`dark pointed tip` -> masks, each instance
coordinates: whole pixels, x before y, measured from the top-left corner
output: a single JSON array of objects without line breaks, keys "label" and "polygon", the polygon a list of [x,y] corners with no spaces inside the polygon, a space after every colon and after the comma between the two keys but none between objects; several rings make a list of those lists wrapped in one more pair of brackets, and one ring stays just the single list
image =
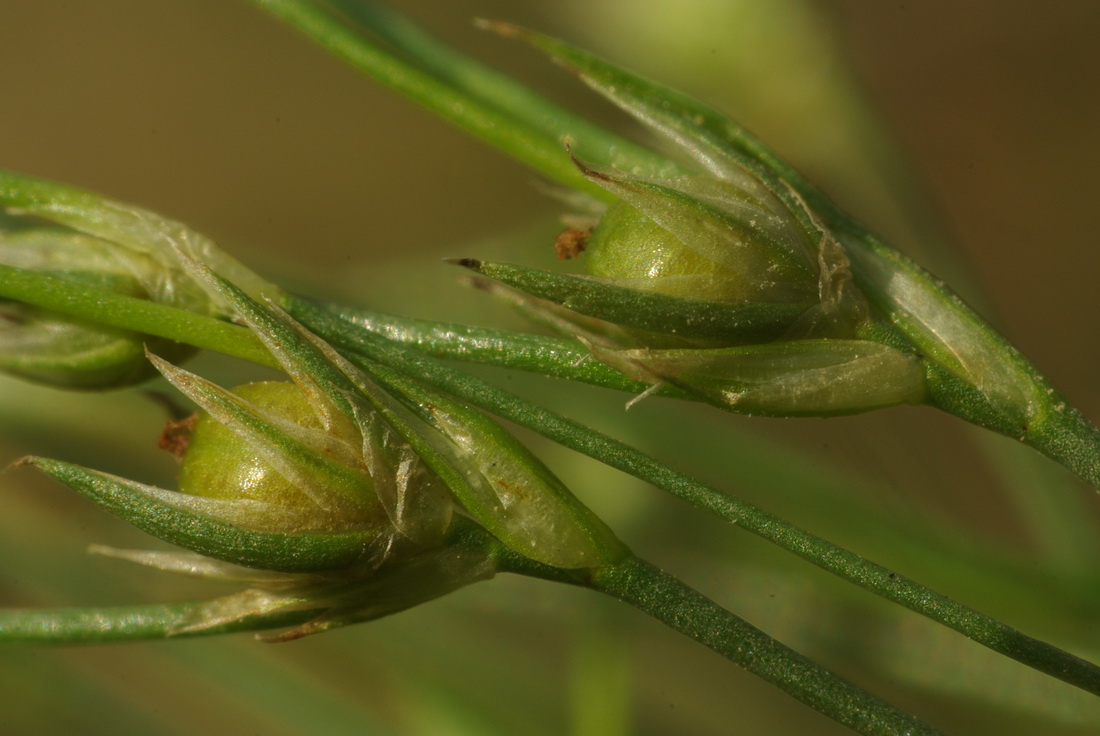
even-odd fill
[{"label": "dark pointed tip", "polygon": [[444,262],[474,270],[480,270],[482,266],[482,262],[480,260],[472,258],[443,258]]},{"label": "dark pointed tip", "polygon": [[573,141],[567,139],[565,142],[566,150],[574,166],[588,179],[598,184],[602,182],[616,182],[617,178],[611,173],[595,168],[578,158],[572,151],[572,145]]}]

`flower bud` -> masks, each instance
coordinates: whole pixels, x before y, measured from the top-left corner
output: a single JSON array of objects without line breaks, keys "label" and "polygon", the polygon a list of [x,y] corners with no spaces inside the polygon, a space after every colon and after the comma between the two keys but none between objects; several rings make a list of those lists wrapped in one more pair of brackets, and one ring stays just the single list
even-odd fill
[{"label": "flower bud", "polygon": [[[374,496],[374,484],[366,467],[355,468],[360,464],[348,445],[338,443],[349,440],[361,445],[362,438],[330,437],[325,439],[326,448],[341,447],[347,466],[330,465],[328,476],[320,474],[306,483],[295,483],[309,468],[290,468],[286,448],[275,442],[267,446],[221,411],[223,423],[204,410],[191,419],[192,428],[183,453],[178,482],[180,492],[192,495],[226,500],[245,499],[286,508],[299,519],[295,525],[305,526],[305,520],[317,515],[320,505],[316,499],[320,493],[339,487],[341,492],[323,505],[339,507],[340,513],[334,515],[330,523],[347,528],[367,528],[385,514]],[[323,437],[321,424],[303,391],[292,383],[280,380],[248,384],[232,389],[230,394],[248,404],[255,416],[265,416],[269,423],[280,422],[283,428],[307,436]],[[317,455],[311,458],[316,466],[325,467],[324,448],[318,448]],[[301,449],[298,454],[308,457],[308,450]],[[328,524],[321,522],[317,525],[324,529]],[[177,381],[187,380],[177,374]],[[314,492],[310,486],[321,486]]]},{"label": "flower bud", "polygon": [[449,522],[452,503],[438,479],[386,425],[370,416],[363,422],[333,422],[326,428],[313,400],[294,383],[273,381],[249,384],[227,391],[158,360],[159,368],[171,382],[205,408],[198,415],[182,458],[179,479],[179,492],[195,497],[196,510],[219,503],[222,517],[242,527],[271,532],[365,533],[374,537],[383,548],[393,544],[396,527],[388,515],[381,496],[400,497],[392,502],[425,508],[424,498],[431,498],[432,519],[420,518],[414,542],[423,545],[437,544]]}]

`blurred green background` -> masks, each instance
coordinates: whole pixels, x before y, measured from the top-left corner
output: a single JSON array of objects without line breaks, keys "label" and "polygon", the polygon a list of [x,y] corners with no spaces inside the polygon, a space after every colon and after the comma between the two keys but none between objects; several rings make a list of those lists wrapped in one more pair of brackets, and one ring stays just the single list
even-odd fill
[{"label": "blurred green background", "polygon": [[[838,200],[962,290],[1090,417],[1100,417],[1093,315],[1099,314],[1100,122],[1100,4],[1075,0],[927,2],[666,0],[535,2],[410,0],[393,4],[451,41],[604,122],[630,127],[584,88],[530,50],[472,29],[470,17],[504,18],[573,40],[730,112],[821,184]],[[561,208],[525,170],[349,70],[243,2],[220,0],[1,0],[0,5],[0,167],[75,184],[184,220],[272,279],[299,290],[416,316],[516,325],[500,306],[462,288],[443,256],[485,256],[549,267]],[[702,649],[593,594],[504,577],[386,620],[276,647],[243,637],[92,648],[0,650],[0,730],[12,733],[211,734],[830,734],[844,731]],[[751,419],[654,400],[623,413],[624,396],[519,376],[489,374],[515,389],[639,445],[673,463],[1027,631],[1096,658],[1096,494],[1004,440],[985,438],[925,409],[904,409],[825,422]],[[542,454],[638,551],[789,643],[954,733],[1093,734],[1100,717],[1094,699],[1030,674],[640,485],[550,446]],[[183,600],[224,590],[83,554],[88,542],[141,547],[152,543],[56,485],[17,469],[0,478],[0,606],[43,606]],[[152,447],[163,416],[137,395],[72,396],[0,383],[0,463],[30,453],[56,456],[170,486],[174,467]],[[195,369],[224,383],[246,380],[239,365],[203,356]]]}]

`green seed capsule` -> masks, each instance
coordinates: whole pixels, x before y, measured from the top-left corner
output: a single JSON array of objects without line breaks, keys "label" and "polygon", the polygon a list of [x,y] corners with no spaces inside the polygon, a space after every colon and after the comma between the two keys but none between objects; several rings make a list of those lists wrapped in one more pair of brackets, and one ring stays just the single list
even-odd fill
[{"label": "green seed capsule", "polygon": [[279,510],[282,517],[297,518],[302,527],[332,531],[364,529],[388,522],[378,497],[375,483],[366,467],[355,456],[362,443],[359,437],[334,438],[326,431],[302,389],[289,382],[262,382],[240,386],[231,393],[252,416],[243,413],[230,423],[202,411],[196,420],[183,458],[178,485],[182,493],[229,501],[254,501]]},{"label": "green seed capsule", "polygon": [[804,303],[817,297],[816,242],[794,217],[789,208],[752,180],[738,184],[696,176],[657,181],[632,177],[617,171],[601,171],[581,165],[586,176],[621,198],[609,207],[590,237],[585,261],[591,275],[630,282],[621,285],[668,295],[724,302]]},{"label": "green seed capsule", "polygon": [[743,276],[733,269],[706,257],[687,245],[664,228],[635,208],[625,204],[615,204],[609,208],[588,240],[585,261],[587,271],[594,276],[612,279],[618,284],[646,291],[653,291],[667,295],[723,302],[744,301],[755,295],[755,290],[746,290]]}]

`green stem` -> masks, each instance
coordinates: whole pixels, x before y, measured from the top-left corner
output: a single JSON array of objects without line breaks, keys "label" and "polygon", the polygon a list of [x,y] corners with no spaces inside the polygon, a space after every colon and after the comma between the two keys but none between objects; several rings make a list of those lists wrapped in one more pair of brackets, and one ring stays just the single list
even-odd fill
[{"label": "green stem", "polygon": [[31,610],[0,610],[0,644],[51,644],[62,645],[114,643],[175,637],[191,637],[260,630],[301,624],[316,615],[316,611],[281,611],[247,618],[204,629],[175,632],[195,613],[209,604],[206,600],[185,603]]},{"label": "green stem", "polygon": [[700,643],[784,691],[815,710],[861,734],[898,735],[938,734],[938,730],[898,710],[884,701],[828,671],[654,566],[634,556],[595,572],[589,585],[593,589],[615,597]]},{"label": "green stem", "polygon": [[448,369],[431,359],[391,343],[378,336],[349,328],[348,324],[308,302],[292,299],[288,305],[295,317],[328,340],[418,378],[475,405],[532,430],[560,444],[645,481],[749,531],[835,575],[942,624],[995,651],[1084,690],[1100,695],[1100,668],[1058,648],[1025,635],[991,617],[938,594],[924,586],[779,519],[758,508],[683,474],[630,446],[499,389],[483,381]]},{"label": "green stem", "polygon": [[1048,457],[1054,460],[1087,482],[1095,489],[1100,490],[1100,430],[1076,409],[1060,401],[1039,421],[1032,424],[1023,441]]},{"label": "green stem", "polygon": [[[497,570],[584,587],[612,596],[697,642],[777,687],[820,713],[863,734],[940,734],[940,732],[843,679],[788,647],[671,575],[632,555],[592,570],[565,570],[538,563],[500,544],[494,543]],[[485,535],[479,529],[469,533],[475,541]]]},{"label": "green stem", "polygon": [[12,299],[99,324],[164,338],[237,357],[271,367],[279,366],[256,337],[246,328],[204,315],[90,286],[42,273],[0,265],[0,298]]},{"label": "green stem", "polygon": [[[524,85],[435,38],[407,19],[387,9],[384,5],[363,0],[328,0],[328,4],[338,8],[346,16],[396,50],[420,69],[450,86],[457,93],[475,99],[511,117],[552,141],[559,153],[564,153],[564,146],[569,143],[578,157],[604,161],[615,168],[630,169],[640,166],[671,176],[679,171],[672,162],[551,102]],[[376,46],[373,40],[360,36],[360,43]],[[478,25],[492,29],[494,23],[477,20]],[[406,93],[403,89],[393,86],[398,92]]]},{"label": "green stem", "polygon": [[936,734],[940,732],[843,679],[788,647],[672,576],[633,555],[591,571],[566,571],[541,565],[503,548],[498,558],[498,570],[582,586],[612,596],[699,643],[779,688],[815,710],[863,734]]},{"label": "green stem", "polygon": [[[590,352],[576,341],[508,330],[402,317],[371,311],[318,302],[311,302],[358,329],[373,333],[432,356],[530,372],[638,394],[650,387],[646,384],[628,379],[612,368],[591,358]],[[664,387],[660,394],[687,398],[688,394],[673,387]]]},{"label": "green stem", "polygon": [[[630,557],[595,571],[563,569],[537,563],[509,549],[483,529],[471,524],[457,525],[448,543],[494,557],[499,571],[587,587],[622,600],[767,680],[816,710],[864,734],[934,734],[938,732],[849,683],[782,644],[650,564]],[[39,610],[0,610],[0,642],[9,643],[87,644],[212,635],[286,627],[303,623],[320,613],[316,610],[276,611],[202,629],[179,628],[193,615],[209,605],[206,601],[172,604]]]},{"label": "green stem", "polygon": [[[494,97],[487,101],[456,86],[453,79],[446,80],[424,70],[415,59],[411,62],[385,49],[379,44],[363,37],[313,3],[302,0],[252,0],[255,4],[287,23],[348,64],[423,106],[435,115],[454,124],[560,184],[589,194],[602,200],[609,196],[598,187],[588,182],[572,164],[564,148],[563,139],[572,135],[566,131],[553,136],[545,129],[541,130],[493,104]],[[391,32],[388,41],[397,42],[400,36]],[[416,47],[405,51],[417,54]]]}]

